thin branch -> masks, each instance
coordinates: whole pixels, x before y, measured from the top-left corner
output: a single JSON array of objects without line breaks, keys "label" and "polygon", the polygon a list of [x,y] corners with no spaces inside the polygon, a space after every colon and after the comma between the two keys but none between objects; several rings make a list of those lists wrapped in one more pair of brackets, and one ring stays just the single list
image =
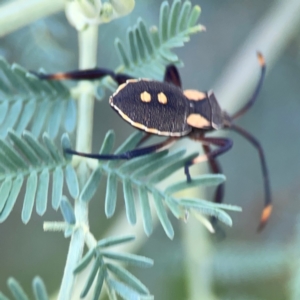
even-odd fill
[{"label": "thin branch", "polygon": [[65,2],[64,0],[18,0],[2,5],[0,8],[0,38],[27,25],[39,19],[58,12],[64,9]]},{"label": "thin branch", "polygon": [[[75,231],[71,238],[68,255],[63,278],[58,298],[59,300],[72,299],[72,293],[75,298],[74,287],[75,279],[73,273],[73,271],[81,258],[85,242],[85,233],[83,227],[88,228],[88,204],[75,198],[75,205],[74,210],[77,223],[82,225],[79,229]],[[92,119],[94,101],[93,94],[86,89],[82,89],[79,98],[78,120],[77,141],[77,150],[81,150],[89,152],[91,148],[91,140],[93,117]],[[82,69],[95,67],[96,63],[97,44],[98,30],[97,26],[90,26],[89,28],[79,33],[79,67]],[[80,185],[82,188],[82,183],[86,181],[89,174],[88,168],[85,162],[82,160],[77,170]],[[83,145],[84,149],[78,145]]]}]

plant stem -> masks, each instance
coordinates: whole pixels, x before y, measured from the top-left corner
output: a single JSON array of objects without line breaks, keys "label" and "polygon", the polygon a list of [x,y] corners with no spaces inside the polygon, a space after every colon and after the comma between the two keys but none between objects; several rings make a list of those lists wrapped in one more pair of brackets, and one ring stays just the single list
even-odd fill
[{"label": "plant stem", "polygon": [[182,231],[183,243],[185,251],[185,269],[187,289],[187,299],[191,300],[202,299],[211,300],[215,299],[212,290],[212,269],[211,264],[212,260],[210,243],[208,238],[209,232],[194,216],[190,216],[187,224],[181,224]]},{"label": "plant stem", "polygon": [[[82,256],[85,242],[85,228],[89,228],[88,215],[88,207],[87,203],[75,199],[74,210],[75,211],[76,223],[82,225],[73,234],[71,238],[68,255],[61,287],[58,298],[60,300],[72,299],[72,294],[75,281],[73,271]],[[93,111],[94,105],[93,86],[83,82],[80,86],[82,87],[78,101],[78,112],[77,143],[76,150],[89,152],[91,150],[92,138]],[[98,28],[97,26],[90,26],[89,28],[79,33],[79,69],[93,68],[96,65]],[[77,174],[81,188],[89,174],[89,170],[87,164],[82,160],[77,169]]]},{"label": "plant stem", "polygon": [[0,38],[39,19],[58,12],[63,10],[65,4],[63,0],[15,0],[17,1],[9,2],[1,6],[0,13]]}]

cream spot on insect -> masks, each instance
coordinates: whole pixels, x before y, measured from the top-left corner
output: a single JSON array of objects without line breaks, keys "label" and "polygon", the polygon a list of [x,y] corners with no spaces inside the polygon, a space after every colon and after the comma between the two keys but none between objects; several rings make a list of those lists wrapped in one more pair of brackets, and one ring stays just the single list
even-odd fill
[{"label": "cream spot on insect", "polygon": [[193,127],[200,128],[210,127],[210,122],[205,118],[199,114],[190,114],[187,119],[187,123],[191,126]]},{"label": "cream spot on insect", "polygon": [[146,102],[150,102],[151,100],[151,96],[148,92],[144,91],[144,92],[140,94],[141,101]]},{"label": "cream spot on insect", "polygon": [[162,104],[167,104],[167,96],[162,92],[161,92],[156,96],[158,97],[158,101]]},{"label": "cream spot on insect", "polygon": [[191,90],[191,89],[189,90],[184,90],[183,94],[190,100],[194,101],[198,101],[203,100],[208,96],[205,95],[207,94],[196,90]]}]

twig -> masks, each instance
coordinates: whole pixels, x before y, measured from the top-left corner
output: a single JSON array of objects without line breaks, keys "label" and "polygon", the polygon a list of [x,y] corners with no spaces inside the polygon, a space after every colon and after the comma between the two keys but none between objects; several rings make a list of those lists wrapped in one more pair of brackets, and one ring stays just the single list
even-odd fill
[{"label": "twig", "polygon": [[[81,227],[75,231],[71,238],[69,249],[62,282],[58,298],[59,300],[72,299],[77,298],[78,294],[76,295],[74,291],[74,286],[75,280],[73,272],[82,255],[85,241],[84,237],[85,233]],[[84,88],[79,98],[77,141],[77,145],[84,145],[84,151],[90,151],[91,147],[91,141],[93,117],[93,110],[94,100],[93,93],[90,93]],[[94,67],[96,63],[96,59],[98,35],[98,26],[90,26],[87,29],[79,33],[79,66],[81,69]],[[88,204],[77,199],[75,201],[75,210],[76,222],[83,225],[87,228],[89,227],[88,218]],[[85,183],[89,173],[89,169],[84,161],[81,162],[77,170],[79,181],[81,183]]]},{"label": "twig", "polygon": [[65,4],[63,0],[15,0],[17,1],[10,2],[1,6],[0,11],[0,38],[39,19],[58,12],[63,10]]}]

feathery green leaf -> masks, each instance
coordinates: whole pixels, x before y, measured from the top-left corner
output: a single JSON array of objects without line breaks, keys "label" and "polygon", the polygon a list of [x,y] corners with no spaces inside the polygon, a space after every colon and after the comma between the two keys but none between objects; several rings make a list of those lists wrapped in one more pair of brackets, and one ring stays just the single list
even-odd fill
[{"label": "feathery green leaf", "polygon": [[126,179],[123,182],[123,191],[125,203],[127,218],[130,224],[133,225],[136,223],[136,215],[135,206],[132,188],[130,180]]},{"label": "feathery green leaf", "polygon": [[100,258],[96,258],[95,262],[94,263],[90,273],[84,287],[82,293],[81,291],[80,297],[83,298],[86,296],[90,289],[94,281],[98,271],[100,270],[101,266],[101,262]]},{"label": "feathery green leaf", "polygon": [[125,269],[123,267],[117,266],[118,265],[107,263],[109,264],[106,264],[107,269],[111,272],[119,279],[129,286],[131,287],[139,293],[147,295],[148,293],[149,295],[149,291],[145,285],[138,279]]},{"label": "feathery green leaf", "polygon": [[108,251],[103,251],[105,250],[101,251],[101,255],[106,258],[108,258],[114,260],[121,261],[130,264],[136,265],[142,267],[151,267],[153,264],[153,260],[139,255],[124,253],[119,253]]},{"label": "feathery green leaf", "polygon": [[183,46],[185,42],[189,41],[190,35],[201,31],[205,28],[197,23],[201,12],[200,7],[196,5],[192,9],[189,1],[184,1],[182,4],[180,0],[175,0],[171,5],[166,1],[162,2],[160,9],[159,24],[159,29],[152,27],[149,31],[144,21],[140,17],[137,22],[137,25],[127,31],[127,38],[128,50],[120,39],[116,39],[115,43],[115,47],[122,64],[117,70],[123,73],[127,73],[139,78],[150,78],[160,80],[162,79],[164,71],[166,65],[173,63],[180,65],[182,64],[178,57],[171,49],[175,47],[179,47]]},{"label": "feathery green leaf", "polygon": [[95,254],[95,249],[93,248],[94,249],[90,249],[84,256],[74,270],[74,274],[81,272],[84,268],[86,268],[89,263],[90,263],[93,258]]},{"label": "feathery green leaf", "polygon": [[107,180],[107,185],[105,203],[105,213],[108,218],[109,218],[114,214],[116,206],[117,196],[117,177],[114,173],[110,173]]},{"label": "feathery green leaf", "polygon": [[35,277],[32,283],[32,286],[34,294],[36,300],[47,300],[49,299],[45,285],[43,281],[40,277]]},{"label": "feathery green leaf", "polygon": [[101,240],[97,243],[97,247],[103,247],[101,248],[108,247],[116,245],[123,243],[129,242],[135,239],[135,237],[131,235],[129,236],[111,237],[106,238]]},{"label": "feathery green leaf", "polygon": [[0,92],[5,96],[0,99],[1,106],[0,121],[0,136],[4,138],[7,134],[7,128],[13,128],[19,135],[28,126],[36,137],[41,133],[43,128],[48,128],[51,137],[54,138],[57,134],[61,123],[64,123],[65,129],[70,132],[74,130],[76,118],[76,108],[68,90],[61,82],[54,82],[50,83],[46,81],[40,80],[35,76],[16,64],[10,66],[4,58],[0,58],[0,69],[4,78],[0,82]]},{"label": "feathery green leaf", "polygon": [[77,175],[72,165],[67,165],[65,171],[65,177],[66,181],[69,191],[70,195],[75,199],[78,197],[79,191],[79,186],[78,182]]},{"label": "feathery green leaf", "polygon": [[29,300],[28,296],[26,294],[20,284],[13,278],[9,278],[7,282],[9,288],[16,300]]},{"label": "feathery green leaf", "polygon": [[[0,222],[2,222],[7,218],[11,211],[20,192],[24,179],[27,179],[25,194],[22,212],[22,220],[25,224],[30,220],[35,200],[36,202],[36,210],[39,215],[43,215],[46,211],[49,192],[49,187],[52,188],[52,206],[56,209],[59,207],[63,185],[63,170],[66,170],[66,179],[71,196],[75,198],[78,196],[78,184],[76,174],[74,170],[70,164],[70,160],[66,160],[61,150],[52,141],[46,134],[43,136],[44,144],[40,143],[30,132],[24,132],[23,136],[18,135],[15,131],[9,130],[7,140],[0,139]],[[49,186],[51,174],[53,176],[52,187]],[[67,137],[65,137],[64,141],[67,141]]]},{"label": "feathery green leaf", "polygon": [[141,299],[140,295],[136,291],[124,284],[118,281],[111,279],[109,279],[107,283],[108,283],[109,287],[117,292],[123,299],[128,300],[139,300]]},{"label": "feathery green leaf", "polygon": [[[166,150],[159,152],[146,155],[128,160],[119,160],[106,162],[100,161],[96,170],[100,173],[108,176],[105,201],[105,212],[107,217],[111,217],[115,213],[117,194],[117,180],[122,182],[127,218],[130,224],[135,224],[136,220],[135,197],[135,191],[141,204],[141,208],[143,220],[143,226],[146,234],[150,235],[152,231],[152,221],[150,205],[148,196],[150,195],[156,209],[157,214],[164,229],[169,238],[173,238],[174,234],[173,228],[167,214],[168,207],[176,218],[184,219],[187,212],[194,210],[200,210],[204,213],[216,216],[227,224],[231,224],[226,213],[222,213],[222,209],[230,209],[229,206],[218,207],[219,204],[201,200],[192,204],[186,199],[176,198],[173,194],[182,190],[195,187],[210,185],[216,185],[222,183],[225,179],[224,175],[218,174],[210,175],[203,175],[192,178],[191,183],[185,180],[171,184],[162,191],[156,185],[169,177],[177,170],[182,169],[182,174],[184,174],[184,166],[199,154],[193,153],[184,158],[185,150],[178,150],[171,152]],[[141,139],[140,133],[133,135],[121,145],[115,153],[123,153],[135,148]],[[93,189],[96,190],[96,181]]]},{"label": "feathery green leaf", "polygon": [[47,206],[48,191],[49,183],[49,171],[48,169],[44,169],[40,174],[38,182],[36,198],[36,210],[39,215],[43,215],[45,213]]},{"label": "feathery green leaf", "polygon": [[170,239],[173,239],[174,235],[174,231],[171,223],[167,215],[166,208],[164,207],[162,199],[160,195],[156,192],[153,195],[154,203],[158,217],[167,235]]},{"label": "feathery green leaf", "polygon": [[138,188],[139,194],[139,198],[141,206],[141,210],[143,219],[143,224],[144,230],[147,236],[150,236],[153,230],[153,224],[152,219],[151,212],[148,195],[148,191],[147,191],[146,187],[140,187]]},{"label": "feathery green leaf", "polygon": [[75,214],[74,213],[73,208],[71,205],[71,204],[68,199],[64,196],[63,197],[61,201],[60,206],[61,212],[63,216],[65,221],[69,224],[75,224],[76,222]]}]

